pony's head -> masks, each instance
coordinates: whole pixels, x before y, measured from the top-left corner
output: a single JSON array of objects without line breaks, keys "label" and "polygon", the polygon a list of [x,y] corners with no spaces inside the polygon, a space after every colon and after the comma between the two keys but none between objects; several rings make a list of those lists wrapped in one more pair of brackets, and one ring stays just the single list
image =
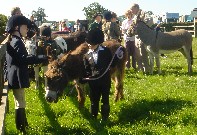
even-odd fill
[{"label": "pony's head", "polygon": [[[48,102],[54,102],[56,103],[58,101],[58,97],[62,96],[63,92],[63,91],[67,85],[68,83],[68,77],[67,73],[66,73],[62,63],[61,64],[61,60],[56,60],[48,64],[48,70],[45,74],[45,75],[47,79],[47,84],[48,82],[47,87],[45,97]],[[66,57],[68,56],[63,56]]]},{"label": "pony's head", "polygon": [[133,36],[138,34],[138,30],[137,32],[138,29],[137,29],[140,22],[143,22],[148,28],[153,29],[151,27],[153,24],[153,18],[151,17],[146,17],[145,19],[145,15],[139,14],[133,18],[133,21],[130,27],[127,32],[127,33],[129,36]]},{"label": "pony's head", "polygon": [[84,73],[85,67],[84,69],[83,63],[84,65],[83,58],[84,54],[88,51],[88,44],[84,43],[85,44],[82,44],[74,50],[69,52],[60,58],[48,64],[48,70],[45,74],[46,77],[48,81],[48,88],[47,88],[45,97],[48,102],[52,102],[57,101],[58,97],[62,95],[63,91],[66,87],[69,81],[80,78]]}]

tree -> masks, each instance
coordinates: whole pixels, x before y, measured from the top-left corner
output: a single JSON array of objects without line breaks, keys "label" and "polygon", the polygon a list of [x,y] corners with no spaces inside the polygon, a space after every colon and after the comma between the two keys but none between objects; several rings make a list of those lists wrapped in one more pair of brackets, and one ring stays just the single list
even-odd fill
[{"label": "tree", "polygon": [[2,14],[0,14],[0,35],[4,34],[5,32],[5,30],[6,24],[8,20],[6,16]]},{"label": "tree", "polygon": [[106,9],[97,2],[95,2],[91,4],[87,7],[84,7],[84,9],[82,11],[86,12],[83,14],[85,15],[87,20],[89,20],[89,22],[93,22],[95,20],[93,18],[96,13],[100,13],[103,14],[103,12],[108,11],[110,11]]},{"label": "tree", "polygon": [[46,10],[44,9],[40,7],[39,6],[38,11],[33,10],[32,13],[32,14],[37,21],[41,21],[41,23],[46,22],[45,16],[46,17],[47,17],[44,11]]},{"label": "tree", "polygon": [[153,12],[152,11],[148,11],[145,13],[149,16],[153,15]]}]

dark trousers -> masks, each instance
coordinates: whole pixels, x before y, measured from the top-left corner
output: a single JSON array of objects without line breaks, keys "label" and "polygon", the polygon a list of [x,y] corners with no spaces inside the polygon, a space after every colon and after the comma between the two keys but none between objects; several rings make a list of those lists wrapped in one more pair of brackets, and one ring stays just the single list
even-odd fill
[{"label": "dark trousers", "polygon": [[135,41],[125,41],[125,45],[128,55],[126,66],[128,68],[132,67],[131,66],[130,59],[131,56],[132,58],[132,66],[135,70],[136,68],[136,63],[135,48]]},{"label": "dark trousers", "polygon": [[[102,85],[98,83],[93,82],[89,82],[90,90],[90,100],[91,102],[90,111],[93,117],[97,117],[99,109],[99,102],[102,95],[102,101],[101,99],[102,105],[103,106],[107,106],[108,108],[103,110],[101,108],[101,111],[102,115],[103,115],[107,117],[109,116],[109,95],[111,85],[111,81],[110,83],[106,82],[106,84]],[[103,112],[105,113],[102,113]]]}]

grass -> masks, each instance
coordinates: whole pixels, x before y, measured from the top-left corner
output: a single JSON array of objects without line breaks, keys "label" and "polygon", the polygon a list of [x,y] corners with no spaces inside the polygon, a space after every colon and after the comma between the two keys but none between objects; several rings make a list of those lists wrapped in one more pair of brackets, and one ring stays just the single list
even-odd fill
[{"label": "grass", "polygon": [[[35,83],[31,81],[31,87],[26,90],[26,97],[27,105],[26,109],[28,121],[31,128],[28,130],[28,134],[37,135],[93,135],[128,135],[130,134],[137,135],[192,135],[197,134],[197,70],[196,59],[194,59],[193,72],[191,76],[187,74],[187,66],[186,61],[182,55],[178,52],[171,54],[167,54],[167,58],[161,58],[161,64],[162,72],[161,76],[156,73],[156,68],[153,75],[146,75],[141,72],[136,72],[133,70],[126,70],[126,73],[124,83],[124,89],[125,99],[115,103],[113,93],[113,85],[112,87],[110,97],[110,102],[111,108],[109,121],[106,123],[100,123],[101,116],[100,113],[97,121],[90,118],[89,108],[90,104],[89,97],[87,96],[84,109],[78,109],[77,95],[76,91],[73,91],[70,96],[64,96],[69,93],[72,87],[71,85],[65,90],[65,94],[58,103],[48,104],[44,98],[44,93],[43,86],[38,90],[34,90]],[[15,127],[14,115],[14,103],[11,90],[9,93],[9,110],[6,116],[5,127],[6,134],[15,135],[18,133]],[[193,39],[193,48],[194,58],[197,58],[197,39]]]}]

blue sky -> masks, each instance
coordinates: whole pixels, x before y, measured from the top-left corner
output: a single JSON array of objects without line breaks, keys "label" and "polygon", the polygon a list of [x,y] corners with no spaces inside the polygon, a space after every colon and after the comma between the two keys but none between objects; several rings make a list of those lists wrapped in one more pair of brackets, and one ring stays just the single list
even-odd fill
[{"label": "blue sky", "polygon": [[139,4],[141,9],[145,11],[151,11],[155,14],[161,14],[167,12],[171,13],[173,12],[180,13],[180,15],[190,14],[192,10],[196,7],[197,9],[197,0],[144,0],[0,0],[0,13],[9,16],[10,14],[10,10],[15,6],[19,6],[21,9],[23,14],[27,17],[30,15],[33,10],[37,11],[38,7],[45,9],[45,12],[48,17],[47,20],[53,20],[58,21],[64,19],[72,20],[74,21],[78,19],[85,19],[84,12],[81,10],[85,7],[89,6],[92,2],[97,2],[105,8],[117,13],[118,16],[123,15],[128,8],[129,8],[132,3],[137,3]]}]

